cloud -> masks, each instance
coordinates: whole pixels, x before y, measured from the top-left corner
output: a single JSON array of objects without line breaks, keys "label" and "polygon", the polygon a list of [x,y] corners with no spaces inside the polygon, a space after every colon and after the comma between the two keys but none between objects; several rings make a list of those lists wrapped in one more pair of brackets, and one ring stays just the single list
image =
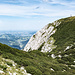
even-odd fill
[{"label": "cloud", "polygon": [[0,5],[0,15],[4,15],[13,16],[18,16],[31,15],[35,15],[35,13],[33,12],[33,8],[34,10],[35,6],[30,7],[26,6],[28,7],[24,6],[13,5],[5,4],[7,5],[3,4],[5,5]]},{"label": "cloud", "polygon": [[0,2],[12,3],[22,3],[27,1],[24,0],[1,0]]},{"label": "cloud", "polygon": [[[45,2],[51,2],[49,4],[45,4],[41,3],[41,4],[32,5],[28,6],[30,5],[27,6],[23,5],[25,6],[19,5],[15,5],[11,4],[13,5],[9,4],[0,4],[0,15],[14,16],[24,17],[28,16],[32,16],[30,17],[35,16],[48,16],[46,17],[55,16],[69,16],[70,14],[75,15],[75,11],[74,8],[75,4],[74,7],[72,4],[74,4],[73,2],[69,3],[71,2],[66,3],[68,2],[64,2],[61,0],[51,0],[53,1],[49,0],[42,0]],[[55,5],[55,6],[51,4],[62,4],[60,5]],[[25,0],[20,1],[22,0],[17,0],[20,2],[24,1]],[[70,4],[70,5],[68,8],[67,6]],[[64,6],[62,6],[63,3]],[[10,0],[8,0],[6,0],[8,1]],[[12,1],[14,0],[11,0]]]},{"label": "cloud", "polygon": [[62,5],[70,7],[75,7],[75,0],[42,0],[40,1],[45,2],[51,4],[56,4],[59,5],[57,4]]},{"label": "cloud", "polygon": [[58,4],[67,6],[71,7],[75,7],[75,0],[52,0],[52,2],[50,3],[54,4]]}]

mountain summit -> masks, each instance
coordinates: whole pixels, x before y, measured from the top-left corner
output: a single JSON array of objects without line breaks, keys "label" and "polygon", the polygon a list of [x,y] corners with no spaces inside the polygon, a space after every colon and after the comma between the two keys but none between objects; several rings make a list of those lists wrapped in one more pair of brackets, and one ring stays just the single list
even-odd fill
[{"label": "mountain summit", "polygon": [[31,38],[27,44],[24,49],[24,51],[28,51],[26,52],[30,51],[35,50],[40,50],[42,52],[50,52],[54,50],[58,50],[56,51],[60,53],[61,51],[65,51],[70,48],[74,46],[75,44],[75,16],[73,17],[63,18],[53,22],[54,23],[50,23],[43,28],[31,37]]}]

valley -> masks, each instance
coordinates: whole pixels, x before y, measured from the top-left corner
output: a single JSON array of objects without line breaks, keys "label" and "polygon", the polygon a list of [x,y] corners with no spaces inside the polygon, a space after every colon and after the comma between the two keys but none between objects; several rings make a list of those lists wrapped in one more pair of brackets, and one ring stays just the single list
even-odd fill
[{"label": "valley", "polygon": [[26,45],[30,38],[35,32],[36,31],[0,31],[0,43],[1,43],[5,44],[13,48],[16,48],[21,50],[24,49],[25,45]]}]

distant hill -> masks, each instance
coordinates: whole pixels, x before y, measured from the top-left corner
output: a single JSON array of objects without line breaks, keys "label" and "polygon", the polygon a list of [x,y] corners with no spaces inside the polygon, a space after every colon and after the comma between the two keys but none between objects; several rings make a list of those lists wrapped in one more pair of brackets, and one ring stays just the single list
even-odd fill
[{"label": "distant hill", "polygon": [[24,49],[25,45],[26,45],[30,38],[35,32],[36,31],[0,31],[0,43],[5,44],[13,48],[16,48],[21,50]]}]

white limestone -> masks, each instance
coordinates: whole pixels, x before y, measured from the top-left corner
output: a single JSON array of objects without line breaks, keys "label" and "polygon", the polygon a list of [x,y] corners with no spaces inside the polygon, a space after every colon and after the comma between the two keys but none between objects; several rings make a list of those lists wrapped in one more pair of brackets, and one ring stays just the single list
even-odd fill
[{"label": "white limestone", "polygon": [[63,51],[65,51],[71,48],[73,45],[69,45],[71,46],[67,46],[65,50]]},{"label": "white limestone", "polygon": [[61,53],[61,51],[58,52]]},{"label": "white limestone", "polygon": [[59,55],[57,56],[61,58],[63,56]]},{"label": "white limestone", "polygon": [[55,71],[53,70],[55,69],[51,68],[52,71]]},{"label": "white limestone", "polygon": [[24,67],[21,67],[21,70],[24,70]]},{"label": "white limestone", "polygon": [[[33,35],[27,44],[24,49],[24,51],[28,51],[27,52],[30,50],[38,50],[42,45],[41,52],[51,52],[52,50],[53,49],[57,47],[53,45],[55,41],[53,37],[50,36],[55,33],[57,29],[55,29],[55,26],[57,26],[61,23],[57,22],[54,22],[54,23],[47,25],[35,34]],[[51,38],[53,39],[50,39]]]},{"label": "white limestone", "polygon": [[1,74],[5,72],[1,70],[0,71]]},{"label": "white limestone", "polygon": [[66,50],[70,48],[68,45],[66,48]]},{"label": "white limestone", "polygon": [[[27,73],[23,66],[19,68],[17,65],[18,64],[13,61],[9,59],[5,59],[1,57],[0,58],[0,65],[2,66],[6,66],[6,73],[1,66],[0,70],[0,74],[5,75],[32,75],[28,73]],[[8,65],[8,62],[12,64],[12,66]]]},{"label": "white limestone", "polygon": [[56,57],[53,53],[51,56],[53,59],[56,58]]},{"label": "white limestone", "polygon": [[75,65],[70,65],[73,67],[75,67]]},{"label": "white limestone", "polygon": [[56,26],[56,27],[60,25],[61,22],[56,21],[52,23]]},{"label": "white limestone", "polygon": [[65,54],[64,56],[66,57],[69,56]]},{"label": "white limestone", "polygon": [[13,75],[17,75],[16,71],[14,74],[13,72]]},{"label": "white limestone", "polygon": [[67,71],[65,70],[61,71],[63,72]]}]

